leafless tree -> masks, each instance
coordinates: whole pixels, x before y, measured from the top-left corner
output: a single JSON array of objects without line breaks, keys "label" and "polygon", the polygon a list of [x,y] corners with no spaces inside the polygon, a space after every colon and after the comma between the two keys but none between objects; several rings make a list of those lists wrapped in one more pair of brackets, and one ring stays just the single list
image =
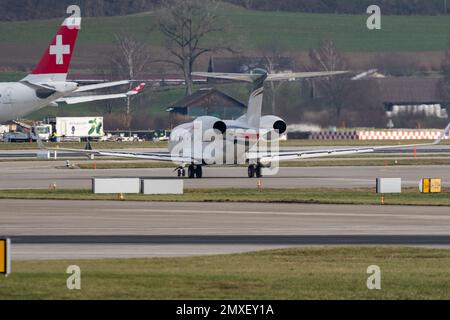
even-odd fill
[{"label": "leafless tree", "polygon": [[[105,60],[108,64],[98,66],[95,70],[95,74],[97,79],[107,82],[111,81],[116,78],[115,68],[113,64],[108,61],[108,57],[111,55],[105,55]],[[118,101],[116,100],[105,100],[98,103],[101,108],[101,112],[106,115],[110,115],[113,114],[114,109],[117,105]],[[112,94],[116,92],[118,88],[112,87],[106,88],[101,91],[105,94]]]},{"label": "leafless tree", "polygon": [[[111,58],[112,66],[117,74],[130,80],[137,80],[137,77],[143,73],[151,61],[151,55],[148,48],[145,43],[136,39],[130,34],[124,32],[114,33],[115,43],[115,51]],[[131,97],[128,97],[126,107],[126,116],[124,120],[126,127],[130,128],[132,119],[131,104]],[[130,89],[136,84],[131,81],[129,88]]]},{"label": "leafless tree", "polygon": [[442,63],[442,73],[444,77],[443,78],[440,82],[439,87],[443,99],[446,103],[447,110],[450,111],[450,50],[449,48],[446,52],[445,57]]},{"label": "leafless tree", "polygon": [[[265,68],[269,73],[273,73],[280,72],[278,64],[284,58],[285,48],[277,39],[273,39],[268,45],[261,48],[263,56],[263,63]],[[284,84],[284,82],[280,81],[275,82],[271,81],[267,84],[270,89],[270,102],[271,110],[272,114],[276,114],[277,96],[280,90]]]},{"label": "leafless tree", "polygon": [[151,56],[148,48],[145,43],[136,39],[130,34],[124,32],[114,33],[116,53],[112,58],[112,60],[118,69],[118,73],[131,79],[134,79],[142,73],[151,61],[150,56]]},{"label": "leafless tree", "polygon": [[225,24],[222,22],[217,10],[218,2],[215,0],[169,0],[164,2],[164,6],[159,14],[158,26],[165,38],[165,45],[171,58],[164,61],[164,62],[173,64],[183,72],[184,77],[186,84],[186,94],[189,95],[193,93],[193,85],[192,74],[194,65],[199,57],[207,53],[222,50],[228,48],[218,41],[216,45],[206,45],[206,38],[211,39],[213,35],[220,36],[220,33],[225,31]]},{"label": "leafless tree", "polygon": [[[328,72],[339,71],[344,71],[348,68],[348,63],[338,50],[332,40],[324,40],[318,49],[312,49],[309,54],[311,62],[311,66],[308,67],[312,71],[324,71]],[[343,81],[343,76],[338,76],[336,77],[331,77],[326,79],[314,80],[314,83],[321,94],[334,109],[335,110],[336,124],[338,125],[341,119],[341,115],[345,102],[345,87],[348,82]]]}]

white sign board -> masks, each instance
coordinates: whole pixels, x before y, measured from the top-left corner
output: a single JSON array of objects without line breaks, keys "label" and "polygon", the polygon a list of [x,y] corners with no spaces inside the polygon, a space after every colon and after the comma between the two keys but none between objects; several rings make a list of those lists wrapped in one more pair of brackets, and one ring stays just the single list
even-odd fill
[{"label": "white sign board", "polygon": [[140,194],[140,178],[94,178],[92,181],[92,190],[94,194]]},{"label": "white sign board", "polygon": [[402,191],[402,179],[400,178],[378,178],[377,181],[377,189],[376,189],[378,194],[384,194],[401,193]]},{"label": "white sign board", "polygon": [[142,193],[146,195],[160,195],[171,194],[180,195],[184,193],[184,180],[162,180],[142,179]]}]

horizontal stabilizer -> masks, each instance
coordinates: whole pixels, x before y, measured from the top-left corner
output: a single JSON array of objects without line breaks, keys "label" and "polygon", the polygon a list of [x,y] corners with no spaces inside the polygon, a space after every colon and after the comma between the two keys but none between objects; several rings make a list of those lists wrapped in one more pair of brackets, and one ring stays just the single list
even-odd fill
[{"label": "horizontal stabilizer", "polygon": [[[337,71],[335,72],[309,72],[291,73],[269,74],[268,73],[266,81],[271,81],[294,80],[296,79],[307,78],[326,77],[340,75],[348,73],[347,71]],[[261,77],[261,74],[229,73],[212,73],[196,72],[191,75],[202,77],[229,80],[249,82],[251,83],[255,81]]]},{"label": "horizontal stabilizer", "polygon": [[335,72],[311,72],[291,73],[269,74],[267,80],[265,81],[274,81],[291,80],[308,78],[325,77],[327,77],[341,75],[349,73],[346,71],[337,71]]},{"label": "horizontal stabilizer", "polygon": [[259,74],[249,74],[229,73],[210,73],[196,72],[191,74],[194,76],[209,78],[221,79],[228,80],[241,81],[248,82],[252,82],[258,79],[261,75]]}]

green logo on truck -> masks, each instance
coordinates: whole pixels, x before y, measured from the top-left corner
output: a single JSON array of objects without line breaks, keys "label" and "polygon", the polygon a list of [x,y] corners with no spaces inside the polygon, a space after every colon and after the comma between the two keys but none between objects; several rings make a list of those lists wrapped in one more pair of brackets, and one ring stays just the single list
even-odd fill
[{"label": "green logo on truck", "polygon": [[101,135],[103,127],[103,126],[102,122],[97,123],[97,119],[93,119],[95,120],[90,120],[89,123],[91,126],[91,128],[88,133],[90,136],[94,134],[95,132],[97,135]]}]

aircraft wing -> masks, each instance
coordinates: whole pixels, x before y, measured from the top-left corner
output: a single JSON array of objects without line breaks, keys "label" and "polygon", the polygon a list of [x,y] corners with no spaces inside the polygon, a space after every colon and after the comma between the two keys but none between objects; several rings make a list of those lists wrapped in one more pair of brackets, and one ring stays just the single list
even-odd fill
[{"label": "aircraft wing", "polygon": [[248,154],[248,160],[257,160],[264,164],[279,161],[285,161],[318,158],[359,154],[364,154],[371,153],[382,150],[402,149],[417,148],[436,145],[440,144],[444,138],[449,136],[450,124],[449,124],[439,139],[432,143],[408,145],[385,146],[369,147],[354,148],[336,149],[330,149],[307,151],[297,151],[271,153],[269,152],[265,153],[257,152]]},{"label": "aircraft wing", "polygon": [[121,94],[101,95],[86,96],[74,97],[61,98],[56,101],[57,103],[61,103],[70,104],[68,105],[83,103],[95,101],[108,100],[118,99],[122,98],[126,98],[128,97],[126,93]]},{"label": "aircraft wing", "polygon": [[[175,157],[168,153],[136,153],[122,152],[104,151],[106,152],[100,151],[90,151],[87,155],[93,155],[107,157],[124,158],[155,161],[164,162],[168,162],[189,164],[196,161],[189,157]],[[81,152],[78,149],[77,152]],[[74,151],[76,150],[71,150]]]},{"label": "aircraft wing", "polygon": [[[340,75],[348,73],[347,71],[336,71],[334,72],[310,72],[288,73],[272,74],[268,74],[266,81],[278,81],[296,79],[307,78],[326,77]],[[251,83],[258,79],[262,74],[257,74],[223,73],[214,73],[200,72],[196,72],[191,75],[202,77],[229,80],[242,81]]]},{"label": "aircraft wing", "polygon": [[170,162],[184,164],[198,163],[192,157],[174,156],[169,153],[157,153],[145,152],[141,153],[133,152],[106,151],[92,150],[90,143],[88,143],[85,149],[79,149],[57,148],[48,148],[43,145],[42,141],[38,141],[39,148],[43,150],[47,150],[59,152],[71,153],[84,154],[87,156],[97,156],[119,158],[123,158],[145,160],[164,162]]},{"label": "aircraft wing", "polygon": [[131,82],[127,80],[123,80],[125,81],[120,81],[103,83],[91,85],[87,85],[79,87],[76,91],[73,92],[77,93],[80,92],[84,92],[96,90],[113,87],[129,84]]},{"label": "aircraft wing", "polygon": [[56,101],[58,103],[75,104],[90,102],[95,101],[110,100],[130,97],[131,96],[139,94],[145,86],[144,82],[137,87],[132,90],[125,93],[116,94],[102,95],[80,96],[69,97],[65,97],[61,98]]}]

